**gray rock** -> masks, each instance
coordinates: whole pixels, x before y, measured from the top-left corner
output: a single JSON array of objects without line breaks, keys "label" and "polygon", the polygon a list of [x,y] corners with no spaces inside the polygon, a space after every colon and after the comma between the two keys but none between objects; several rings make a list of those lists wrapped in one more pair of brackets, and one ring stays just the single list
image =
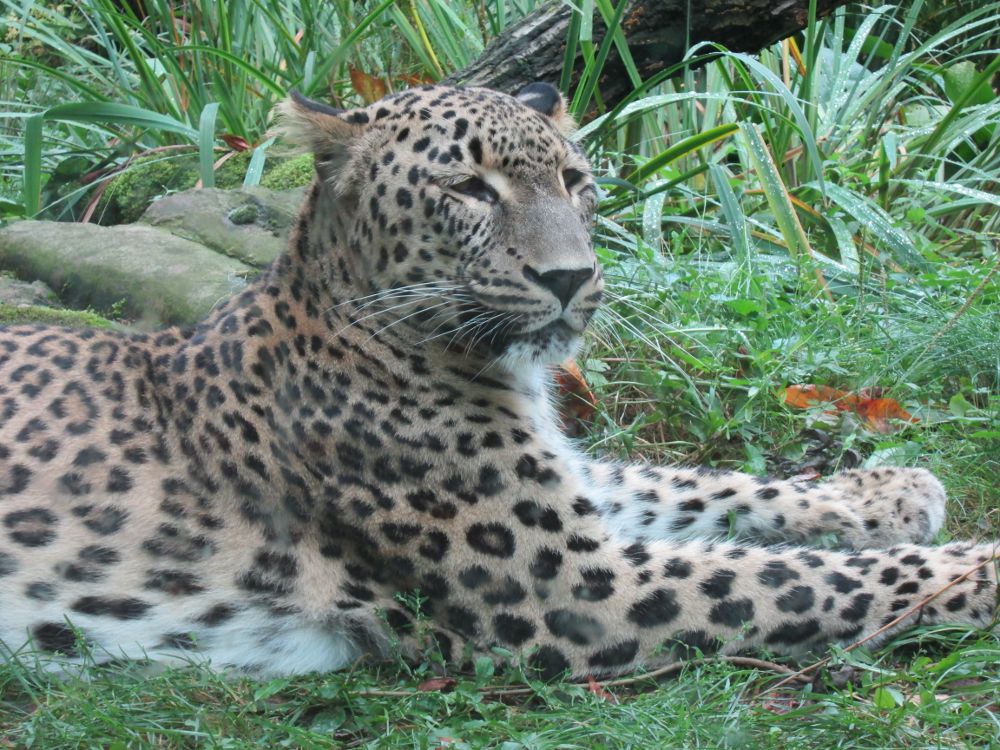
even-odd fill
[{"label": "gray rock", "polygon": [[247,278],[257,274],[257,269],[159,229],[140,224],[105,227],[89,224],[40,221],[19,221],[0,230],[0,269],[12,270],[22,278],[40,279],[56,290],[63,301],[74,307],[113,310],[133,319],[138,327],[152,328],[165,324],[183,324],[198,321],[215,305],[245,286]]},{"label": "gray rock", "polygon": [[6,275],[0,275],[0,304],[16,307],[39,306],[47,306],[58,305],[59,301],[54,292],[42,281],[25,282]]},{"label": "gray rock", "polygon": [[282,251],[290,228],[304,199],[305,188],[279,191],[256,187],[240,190],[196,189],[170,194],[151,204],[139,221],[169,230],[172,234],[189,239],[256,267],[268,265]]}]

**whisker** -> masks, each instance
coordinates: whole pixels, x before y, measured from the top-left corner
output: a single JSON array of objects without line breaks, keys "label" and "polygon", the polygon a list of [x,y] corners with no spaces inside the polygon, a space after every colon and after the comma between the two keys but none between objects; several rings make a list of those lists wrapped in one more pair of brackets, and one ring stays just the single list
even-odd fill
[{"label": "whisker", "polygon": [[392,327],[408,319],[427,311],[442,307],[451,304],[449,300],[446,300],[430,307],[420,309],[401,317],[397,318],[371,334],[365,341],[366,343]]},{"label": "whisker", "polygon": [[399,292],[403,292],[420,288],[425,288],[431,286],[441,285],[443,283],[439,280],[432,280],[434,281],[423,282],[380,290],[371,294],[353,298],[347,300],[334,305],[328,309],[333,309],[362,301],[389,295],[390,296]]}]

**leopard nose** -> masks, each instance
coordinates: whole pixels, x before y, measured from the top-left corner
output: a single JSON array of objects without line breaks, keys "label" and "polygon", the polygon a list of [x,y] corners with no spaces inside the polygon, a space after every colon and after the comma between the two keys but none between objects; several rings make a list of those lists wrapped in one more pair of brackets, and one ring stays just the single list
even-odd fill
[{"label": "leopard nose", "polygon": [[576,269],[558,269],[540,273],[527,264],[523,270],[524,277],[529,281],[550,291],[560,302],[563,308],[568,305],[582,285],[594,276],[594,268]]}]

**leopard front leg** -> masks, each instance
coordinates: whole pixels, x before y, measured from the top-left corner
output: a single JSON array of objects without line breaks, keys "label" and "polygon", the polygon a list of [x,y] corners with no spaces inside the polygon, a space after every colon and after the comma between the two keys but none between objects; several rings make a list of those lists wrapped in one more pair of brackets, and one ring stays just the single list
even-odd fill
[{"label": "leopard front leg", "polygon": [[819,488],[840,502],[844,503],[860,516],[865,529],[869,534],[872,546],[885,546],[901,542],[927,543],[933,540],[945,521],[946,492],[940,482],[933,474],[923,469],[886,467],[868,470],[853,470],[840,473],[824,481]]},{"label": "leopard front leg", "polygon": [[[875,642],[918,623],[950,622],[986,627],[994,622],[998,585],[995,546],[958,544],[941,547],[909,545],[857,553],[789,547],[764,548],[702,541],[631,543],[602,539],[599,518],[553,504],[538,505],[538,515],[514,512],[461,524],[468,547],[454,549],[432,566],[422,565],[418,587],[426,600],[425,611],[442,652],[457,666],[466,662],[463,646],[473,649],[471,654],[506,661],[509,655],[547,678],[563,675],[606,675],[653,667],[697,654],[730,653],[764,649],[777,654],[794,654],[871,635],[898,618]],[[397,608],[386,619],[410,646],[410,654],[423,647],[412,637],[421,627]]]},{"label": "leopard front leg", "polygon": [[698,469],[670,469],[648,466],[594,462],[586,465],[586,473],[594,487],[593,500],[611,532],[623,540],[733,537],[770,543],[785,542],[842,546],[855,549],[884,547],[899,543],[931,541],[944,522],[945,493],[939,482],[928,471],[917,469],[885,469],[846,472],[819,484],[763,479],[740,473]]}]

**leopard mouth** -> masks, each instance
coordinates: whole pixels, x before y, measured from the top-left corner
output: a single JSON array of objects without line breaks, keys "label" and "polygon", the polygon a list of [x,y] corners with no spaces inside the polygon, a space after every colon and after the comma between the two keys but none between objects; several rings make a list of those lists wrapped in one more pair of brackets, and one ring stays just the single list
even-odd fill
[{"label": "leopard mouth", "polygon": [[459,315],[459,324],[454,328],[456,334],[450,347],[467,351],[476,350],[495,356],[502,354],[515,344],[527,345],[540,349],[548,348],[554,345],[571,346],[583,335],[583,329],[575,328],[562,318],[557,319],[526,331],[519,324],[518,313],[501,311],[478,304],[465,304]]},{"label": "leopard mouth", "polygon": [[520,341],[543,344],[554,339],[568,341],[581,337],[583,329],[576,329],[563,319],[560,318],[538,328],[525,332],[514,332],[509,338],[509,342]]},{"label": "leopard mouth", "polygon": [[490,341],[490,352],[495,355],[502,354],[516,344],[527,345],[540,351],[552,348],[572,348],[582,335],[583,331],[576,329],[560,318],[532,331],[514,331]]}]

